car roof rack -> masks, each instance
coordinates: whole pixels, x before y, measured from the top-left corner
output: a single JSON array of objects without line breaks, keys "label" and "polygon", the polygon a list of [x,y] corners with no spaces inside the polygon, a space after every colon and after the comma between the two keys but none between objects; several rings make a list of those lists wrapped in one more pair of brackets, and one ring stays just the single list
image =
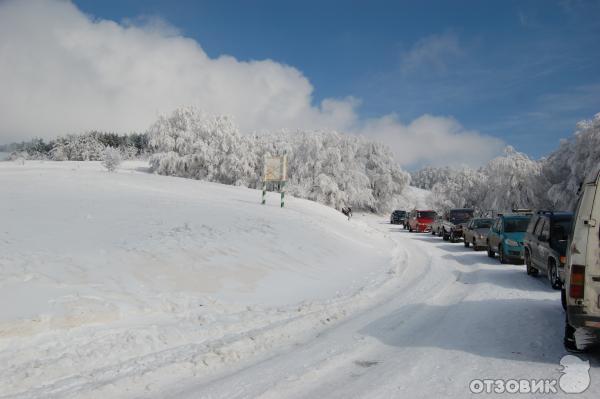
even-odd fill
[{"label": "car roof rack", "polygon": [[513,213],[520,214],[533,214],[533,210],[532,209],[520,208],[513,208],[512,211]]}]

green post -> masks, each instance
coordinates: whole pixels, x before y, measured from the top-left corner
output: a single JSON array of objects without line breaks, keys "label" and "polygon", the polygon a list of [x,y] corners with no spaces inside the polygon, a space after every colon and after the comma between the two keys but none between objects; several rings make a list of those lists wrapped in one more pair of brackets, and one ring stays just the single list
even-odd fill
[{"label": "green post", "polygon": [[284,206],[284,203],[285,189],[284,190],[285,185],[285,181],[282,181],[281,184],[281,208],[285,207]]},{"label": "green post", "polygon": [[266,203],[266,194],[267,184],[265,180],[263,183],[262,200],[262,202],[261,202],[264,206]]}]

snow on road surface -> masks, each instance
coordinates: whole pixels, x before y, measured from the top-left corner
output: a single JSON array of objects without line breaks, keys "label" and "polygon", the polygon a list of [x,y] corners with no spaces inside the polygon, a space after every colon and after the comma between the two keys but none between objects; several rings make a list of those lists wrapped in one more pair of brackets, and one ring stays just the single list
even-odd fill
[{"label": "snow on road surface", "polygon": [[[0,376],[0,398],[104,397],[185,398],[316,398],[470,397],[469,382],[474,379],[559,379],[561,372],[563,314],[558,294],[541,278],[527,277],[523,266],[504,266],[480,253],[426,234],[411,234],[377,216],[358,216],[349,221],[336,211],[307,201],[290,198],[285,209],[278,208],[278,197],[272,195],[267,206],[258,205],[259,193],[254,190],[146,174],[141,165],[130,164],[116,174],[107,174],[97,163],[0,163],[0,185],[3,205],[0,209]],[[580,355],[591,362],[591,385],[581,397],[598,397],[600,381],[597,355]]]},{"label": "snow on road surface", "polygon": [[[226,372],[217,378],[201,379],[162,393],[179,398],[323,398],[388,398],[403,397],[420,398],[490,396],[486,394],[471,395],[468,384],[475,379],[536,379],[553,380],[561,377],[559,361],[566,353],[562,346],[563,313],[558,292],[551,289],[545,279],[526,276],[523,266],[500,265],[497,260],[458,244],[450,244],[428,234],[409,233],[397,227],[379,224],[379,228],[392,234],[398,245],[407,251],[407,269],[394,293],[379,304],[352,316],[315,337],[273,354],[270,358],[234,372]],[[593,355],[578,355],[591,362],[591,385],[580,397],[597,398],[600,393],[599,356]]]}]

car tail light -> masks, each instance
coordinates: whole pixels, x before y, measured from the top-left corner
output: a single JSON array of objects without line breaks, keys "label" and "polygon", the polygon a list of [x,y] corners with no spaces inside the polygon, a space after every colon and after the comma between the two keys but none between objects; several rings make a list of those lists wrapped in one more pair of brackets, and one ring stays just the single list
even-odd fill
[{"label": "car tail light", "polygon": [[581,265],[572,265],[571,270],[570,287],[569,294],[571,298],[578,299],[582,299],[584,296],[585,272],[585,266]]},{"label": "car tail light", "polygon": [[561,264],[565,264],[566,262],[566,256],[561,256],[560,255],[559,260]]}]

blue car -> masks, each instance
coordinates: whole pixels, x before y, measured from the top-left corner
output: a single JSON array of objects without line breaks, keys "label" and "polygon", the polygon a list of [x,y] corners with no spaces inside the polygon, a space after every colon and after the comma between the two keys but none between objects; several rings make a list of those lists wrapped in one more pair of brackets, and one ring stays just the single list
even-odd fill
[{"label": "blue car", "polygon": [[500,263],[517,263],[522,264],[524,261],[524,239],[531,215],[517,214],[505,214],[496,218],[487,236],[487,250],[488,256],[493,258],[497,252]]}]

